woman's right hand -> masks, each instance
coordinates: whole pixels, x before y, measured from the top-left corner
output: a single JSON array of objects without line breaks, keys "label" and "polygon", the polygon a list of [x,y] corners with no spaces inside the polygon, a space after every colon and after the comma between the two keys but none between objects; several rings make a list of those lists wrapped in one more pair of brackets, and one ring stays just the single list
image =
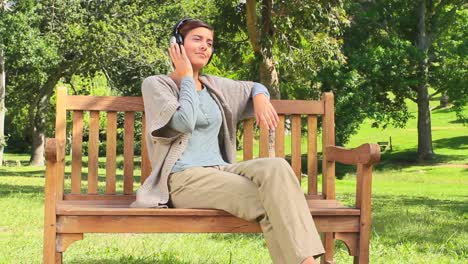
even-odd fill
[{"label": "woman's right hand", "polygon": [[178,79],[175,81],[179,81],[184,77],[189,76],[193,76],[193,69],[191,63],[186,54],[186,53],[185,49],[183,45],[180,45],[174,42],[175,43],[171,43],[171,45],[169,48],[169,54],[174,65],[175,69],[172,75],[175,79]]}]

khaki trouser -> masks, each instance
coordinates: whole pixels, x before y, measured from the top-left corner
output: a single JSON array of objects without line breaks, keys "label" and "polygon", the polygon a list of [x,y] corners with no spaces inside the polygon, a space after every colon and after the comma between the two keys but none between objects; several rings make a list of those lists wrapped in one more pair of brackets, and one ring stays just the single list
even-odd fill
[{"label": "khaki trouser", "polygon": [[258,221],[263,232],[273,263],[290,264],[299,264],[308,256],[318,256],[324,253],[324,249],[308,208],[305,198],[294,172],[286,161],[280,158],[263,158],[246,161],[231,165],[219,167],[197,167],[174,173],[169,177],[170,198],[173,206],[177,208],[207,208],[224,210],[236,216],[249,221]]}]

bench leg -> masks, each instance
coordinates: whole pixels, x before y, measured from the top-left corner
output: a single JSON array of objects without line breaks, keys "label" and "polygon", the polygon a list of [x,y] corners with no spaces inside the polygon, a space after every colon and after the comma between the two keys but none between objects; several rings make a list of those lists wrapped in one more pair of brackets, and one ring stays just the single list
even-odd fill
[{"label": "bench leg", "polygon": [[46,212],[44,224],[44,230],[43,253],[43,264],[62,264],[62,254],[57,246],[57,239],[58,235],[56,232],[56,218],[55,214],[48,214],[47,211],[51,207],[49,204],[45,204]]},{"label": "bench leg", "polygon": [[[43,261],[44,264],[61,264],[62,262],[62,254],[61,252],[57,252],[55,247],[55,243],[48,243],[48,241],[44,241]],[[54,242],[56,241],[54,240],[53,240]]]},{"label": "bench leg", "polygon": [[62,253],[56,252],[55,255],[55,264],[62,264]]},{"label": "bench leg", "polygon": [[321,263],[324,264],[330,264],[334,263],[333,259],[334,253],[334,240],[333,233],[329,233],[324,233],[323,236],[323,244],[325,249],[325,253],[322,257]]},{"label": "bench leg", "polygon": [[62,263],[62,253],[57,251],[56,244],[56,234],[54,229],[52,228],[45,228],[44,233],[44,238],[43,259],[43,263],[46,264],[55,264]]},{"label": "bench leg", "polygon": [[359,243],[359,251],[358,255],[354,257],[354,264],[368,264],[369,262],[369,250],[370,230],[362,230],[360,234]]}]

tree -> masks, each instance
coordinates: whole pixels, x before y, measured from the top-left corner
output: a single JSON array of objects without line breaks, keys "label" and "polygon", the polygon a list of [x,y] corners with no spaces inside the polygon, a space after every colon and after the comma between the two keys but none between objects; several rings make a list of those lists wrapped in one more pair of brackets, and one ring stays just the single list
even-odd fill
[{"label": "tree", "polygon": [[[349,2],[348,11],[353,19],[352,27],[345,36],[345,53],[349,58],[348,71],[356,71],[363,80],[361,85],[362,95],[370,103],[359,106],[365,111],[371,113],[377,124],[390,122],[397,125],[403,126],[410,116],[404,100],[409,99],[417,103],[418,107],[418,157],[422,160],[428,160],[434,158],[434,152],[432,147],[431,124],[429,102],[434,96],[444,92],[450,94],[457,93],[459,97],[451,97],[454,103],[459,106],[465,104],[467,100],[466,73],[463,66],[463,53],[462,46],[466,47],[466,27],[455,29],[457,24],[466,21],[466,5],[465,1],[449,0],[441,0],[437,1],[427,0],[409,1],[394,0],[372,1]],[[429,93],[430,88],[434,89],[434,93]],[[447,69],[454,71],[449,75]]]},{"label": "tree", "polygon": [[335,95],[336,109],[336,135],[338,144],[344,144],[357,129],[365,116],[360,109],[353,106],[358,84],[362,81],[356,73],[340,73],[340,69],[346,64],[346,58],[342,52],[343,38],[343,33],[350,23],[343,5],[344,1],[320,1],[316,0],[300,1],[237,1],[215,0],[217,9],[210,18],[217,32],[215,43],[217,49],[216,54],[222,63],[214,62],[220,72],[233,78],[254,80],[265,84],[274,98],[277,96],[274,90],[278,88],[282,99],[319,99],[322,92],[333,91]]},{"label": "tree", "polygon": [[[23,126],[15,126],[11,129],[31,131],[31,135],[26,141],[32,140],[30,165],[43,165],[44,140],[48,125],[50,100],[58,80],[69,82],[74,74],[81,74],[92,76],[98,71],[106,73],[111,85],[118,86],[120,91],[136,91],[132,87],[138,87],[142,75],[147,76],[154,72],[158,66],[164,70],[164,63],[161,63],[161,52],[150,53],[158,49],[154,44],[155,36],[151,22],[151,14],[157,14],[156,9],[160,3],[149,1],[114,1],[110,2],[94,1],[85,2],[79,1],[28,1],[18,3],[9,22],[10,28],[8,34],[3,30],[1,35],[8,35],[11,41],[6,44],[6,58],[12,62],[7,72],[8,88],[12,95],[10,99],[14,106],[8,118],[10,123],[20,120]],[[27,115],[28,123],[24,122]]]},{"label": "tree", "polygon": [[338,1],[331,2],[314,0],[304,1],[281,1],[261,0],[233,1],[215,0],[219,11],[212,17],[215,27],[219,33],[219,45],[223,50],[221,57],[232,65],[222,65],[221,68],[226,67],[225,71],[237,71],[241,78],[252,79],[259,81],[267,86],[273,98],[279,98],[281,94],[293,98],[304,90],[310,90],[309,87],[304,87],[304,83],[311,82],[321,68],[324,61],[335,60],[343,60],[339,38],[342,26],[346,25],[346,18],[343,13],[342,3]]},{"label": "tree", "polygon": [[[0,44],[0,167],[3,163],[3,158],[4,148],[6,145],[6,137],[4,132],[5,124],[5,114],[6,110],[5,103],[5,93],[6,89],[5,72],[5,63],[4,46],[3,35]],[[5,0],[1,0],[0,3],[0,15],[1,13],[0,23],[3,33],[7,27],[7,23],[5,23],[7,19],[7,12],[11,11],[13,3]]]}]

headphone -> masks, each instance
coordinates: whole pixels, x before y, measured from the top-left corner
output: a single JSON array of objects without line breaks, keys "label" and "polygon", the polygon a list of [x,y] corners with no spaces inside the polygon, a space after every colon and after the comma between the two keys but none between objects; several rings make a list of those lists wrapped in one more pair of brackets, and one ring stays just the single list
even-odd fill
[{"label": "headphone", "polygon": [[175,42],[180,45],[183,45],[183,37],[180,33],[179,31],[182,25],[190,21],[193,21],[193,19],[187,18],[185,18],[176,23],[174,27],[173,28],[171,39],[170,38],[170,43]]},{"label": "headphone", "polygon": [[[182,45],[184,44],[184,38],[180,33],[180,28],[186,23],[192,21],[194,21],[194,19],[188,18],[184,18],[177,22],[173,28],[172,34],[170,39],[170,43],[176,42],[177,44]],[[210,62],[213,56],[214,52],[214,48],[212,48],[212,52],[210,57],[206,65],[208,65]]]}]

